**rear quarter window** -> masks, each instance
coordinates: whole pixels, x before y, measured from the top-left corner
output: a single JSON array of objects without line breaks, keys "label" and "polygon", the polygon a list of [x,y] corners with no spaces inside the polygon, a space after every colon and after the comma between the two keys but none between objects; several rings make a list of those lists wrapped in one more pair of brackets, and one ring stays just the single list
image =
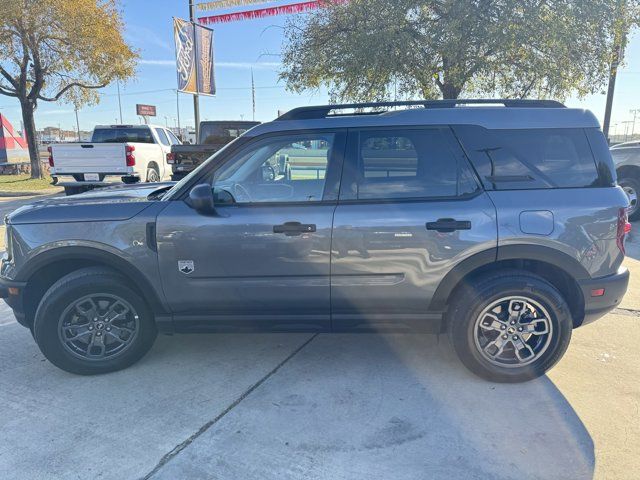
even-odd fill
[{"label": "rear quarter window", "polygon": [[476,169],[485,187],[490,190],[567,188],[601,186],[600,175],[586,134],[583,129],[517,129],[491,130],[476,126],[454,126],[454,130],[464,149]]}]

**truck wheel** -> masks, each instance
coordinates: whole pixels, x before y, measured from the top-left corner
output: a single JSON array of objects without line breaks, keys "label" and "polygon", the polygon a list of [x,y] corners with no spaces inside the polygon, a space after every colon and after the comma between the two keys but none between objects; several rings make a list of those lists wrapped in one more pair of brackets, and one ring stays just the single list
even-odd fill
[{"label": "truck wheel", "polygon": [[158,333],[151,313],[142,297],[128,286],[127,279],[105,267],[90,267],[73,272],[58,280],[44,295],[37,309],[34,321],[34,338],[45,357],[56,366],[71,373],[86,375],[111,372],[128,367],[144,356],[152,346]]},{"label": "truck wheel", "polygon": [[623,177],[618,180],[618,183],[628,197],[630,205],[628,211],[629,220],[636,220],[640,219],[640,205],[638,204],[639,200],[638,196],[640,195],[640,181],[633,177]]},{"label": "truck wheel", "polygon": [[456,352],[463,364],[474,373],[488,380],[498,382],[522,382],[541,376],[560,360],[567,348],[570,340],[573,326],[569,308],[562,295],[549,283],[537,275],[511,270],[483,277],[461,288],[452,299],[448,316],[450,338]]},{"label": "truck wheel", "polygon": [[152,167],[147,170],[147,182],[152,183],[161,181],[160,180],[160,176],[158,170],[154,167]]}]

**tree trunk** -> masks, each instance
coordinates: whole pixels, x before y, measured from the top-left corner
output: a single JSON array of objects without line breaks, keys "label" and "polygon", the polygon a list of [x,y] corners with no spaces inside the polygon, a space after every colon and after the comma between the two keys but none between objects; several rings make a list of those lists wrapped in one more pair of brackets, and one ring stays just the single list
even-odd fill
[{"label": "tree trunk", "polygon": [[440,88],[442,94],[444,99],[457,99],[462,89],[459,87],[449,83],[444,83]]},{"label": "tree trunk", "polygon": [[20,99],[22,114],[24,129],[23,135],[26,136],[31,167],[31,178],[42,178],[42,164],[40,158],[36,135],[36,131],[34,117],[35,105],[28,99]]}]

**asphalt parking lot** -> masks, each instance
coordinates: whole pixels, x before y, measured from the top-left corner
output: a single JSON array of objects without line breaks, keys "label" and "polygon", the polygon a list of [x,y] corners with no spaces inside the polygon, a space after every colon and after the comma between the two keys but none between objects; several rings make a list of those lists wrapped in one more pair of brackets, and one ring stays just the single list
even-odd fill
[{"label": "asphalt parking lot", "polygon": [[96,377],[72,376],[50,365],[39,352],[28,331],[16,324],[4,302],[0,306],[0,479],[60,478],[151,479],[469,479],[636,479],[640,468],[640,275],[640,233],[631,235],[627,265],[632,271],[632,285],[620,309],[593,324],[576,330],[565,358],[546,377],[520,385],[490,384],[472,375],[458,362],[446,338],[430,335],[312,335],[302,334],[186,335],[159,338],[149,355],[128,370]]}]

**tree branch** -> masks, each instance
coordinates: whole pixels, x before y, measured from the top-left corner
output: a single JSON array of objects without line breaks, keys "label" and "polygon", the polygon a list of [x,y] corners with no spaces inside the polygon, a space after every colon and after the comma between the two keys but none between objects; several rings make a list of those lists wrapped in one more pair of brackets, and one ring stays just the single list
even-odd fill
[{"label": "tree branch", "polygon": [[77,82],[72,82],[60,90],[55,96],[51,97],[45,97],[39,94],[38,94],[37,98],[44,101],[56,101],[60,99],[68,90],[74,87],[78,87],[88,89],[98,89],[103,88],[107,85],[106,83],[98,85],[87,85]]},{"label": "tree branch", "polygon": [[14,90],[10,89],[5,88],[7,87],[0,86],[0,94],[12,97],[18,97],[18,93]]},{"label": "tree branch", "polygon": [[17,89],[18,87],[18,83],[1,65],[0,68],[0,74],[6,78],[13,87],[13,88]]}]

